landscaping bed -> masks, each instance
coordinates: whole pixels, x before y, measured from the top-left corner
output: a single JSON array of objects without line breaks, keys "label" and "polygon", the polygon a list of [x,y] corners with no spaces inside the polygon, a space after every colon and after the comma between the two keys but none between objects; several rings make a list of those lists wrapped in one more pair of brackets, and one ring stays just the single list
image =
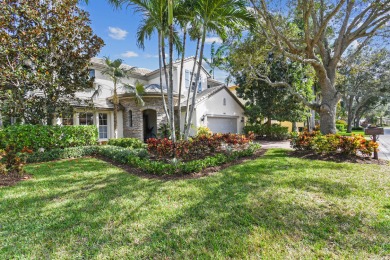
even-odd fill
[{"label": "landscaping bed", "polygon": [[207,178],[165,180],[140,178],[95,158],[83,158],[26,165],[26,172],[34,177],[11,187],[0,187],[0,235],[2,239],[0,259],[129,259],[218,259],[222,258],[243,259],[251,258],[272,259],[386,259],[389,254],[390,206],[388,199],[390,184],[389,166],[379,165],[363,165],[302,159],[288,156],[288,150],[270,149],[261,158],[227,168]]}]

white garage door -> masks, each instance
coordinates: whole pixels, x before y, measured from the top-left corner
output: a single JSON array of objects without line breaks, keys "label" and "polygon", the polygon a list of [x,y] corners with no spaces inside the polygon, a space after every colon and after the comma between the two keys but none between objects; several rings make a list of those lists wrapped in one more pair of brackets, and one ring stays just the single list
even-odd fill
[{"label": "white garage door", "polygon": [[210,130],[214,133],[237,133],[237,118],[221,117],[209,117],[211,116],[207,117],[207,125]]}]

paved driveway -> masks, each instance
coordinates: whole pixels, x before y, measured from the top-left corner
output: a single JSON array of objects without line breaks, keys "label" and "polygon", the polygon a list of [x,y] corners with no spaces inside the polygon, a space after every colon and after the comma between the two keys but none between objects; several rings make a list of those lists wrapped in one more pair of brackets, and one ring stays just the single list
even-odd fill
[{"label": "paved driveway", "polygon": [[379,140],[380,145],[379,148],[379,154],[378,154],[380,159],[390,160],[390,128],[385,128],[384,131],[384,135],[380,135]]}]

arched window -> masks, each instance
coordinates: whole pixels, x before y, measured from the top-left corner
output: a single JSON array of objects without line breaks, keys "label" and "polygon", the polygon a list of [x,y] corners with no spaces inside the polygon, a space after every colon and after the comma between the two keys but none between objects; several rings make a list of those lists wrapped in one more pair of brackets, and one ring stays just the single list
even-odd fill
[{"label": "arched window", "polygon": [[128,117],[129,121],[129,127],[133,127],[133,117],[132,110],[129,110],[129,119]]},{"label": "arched window", "polygon": [[226,106],[226,98],[224,98],[223,101],[223,105]]}]

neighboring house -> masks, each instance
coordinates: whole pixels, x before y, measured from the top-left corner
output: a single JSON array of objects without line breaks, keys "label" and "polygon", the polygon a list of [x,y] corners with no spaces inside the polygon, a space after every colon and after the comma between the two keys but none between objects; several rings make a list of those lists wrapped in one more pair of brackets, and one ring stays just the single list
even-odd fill
[{"label": "neighboring house", "polygon": [[[190,88],[190,74],[194,65],[195,59],[192,57],[185,59],[182,80],[182,124],[184,120],[186,99],[188,91],[198,91],[192,123],[191,135],[196,134],[196,129],[200,126],[208,126],[213,132],[232,133],[241,133],[244,125],[244,107],[238,99],[221,82],[211,79],[210,75],[205,69],[201,69],[200,81],[197,87]],[[118,90],[120,107],[118,113],[118,137],[134,137],[143,140],[149,137],[159,136],[159,129],[163,124],[167,123],[162,101],[159,76],[159,70],[151,70],[123,65],[128,69],[134,68],[129,73],[129,77],[122,79],[123,83],[134,86],[137,81],[145,85],[145,93],[143,94],[144,106],[136,105],[134,93],[129,92],[119,86]],[[114,137],[112,93],[113,83],[108,77],[102,74],[105,67],[104,59],[95,58],[91,59],[91,76],[95,77],[95,88],[89,91],[77,93],[77,97],[87,100],[91,100],[92,95],[99,86],[101,93],[93,99],[93,108],[86,105],[75,105],[75,114],[58,119],[58,124],[67,125],[97,125],[99,132],[99,140],[106,140]],[[175,107],[178,111],[178,95],[180,75],[180,62],[174,62],[173,74]],[[163,78],[163,90],[166,95],[165,77]]]}]

